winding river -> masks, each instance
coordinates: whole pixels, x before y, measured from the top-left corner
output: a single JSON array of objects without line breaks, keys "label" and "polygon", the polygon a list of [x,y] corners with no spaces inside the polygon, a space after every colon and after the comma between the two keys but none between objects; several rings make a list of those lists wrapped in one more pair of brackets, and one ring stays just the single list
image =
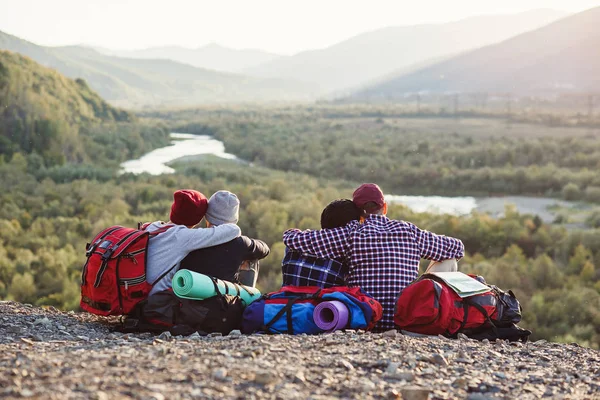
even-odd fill
[{"label": "winding river", "polygon": [[181,133],[171,133],[170,137],[173,139],[170,145],[165,147],[156,149],[144,155],[140,159],[129,160],[121,164],[122,173],[132,173],[136,174],[147,173],[154,175],[158,175],[168,173],[173,173],[176,171],[167,165],[170,162],[182,157],[206,154],[210,154],[227,159],[237,159],[236,155],[230,154],[225,152],[224,144],[220,141],[206,135],[197,135]]},{"label": "winding river", "polygon": [[[582,204],[555,199],[523,196],[489,197],[478,198],[469,196],[461,197],[421,196],[402,196],[389,194],[385,199],[390,203],[400,203],[417,212],[428,212],[457,215],[467,215],[474,211],[490,214],[494,217],[501,217],[507,204],[513,204],[520,214],[537,214],[545,222],[552,222],[558,214],[557,208],[572,210],[581,209]],[[209,154],[226,159],[237,160],[237,156],[225,152],[224,143],[209,136],[178,133],[171,133],[172,141],[170,145],[150,152],[138,159],[127,161],[121,164],[122,172],[135,174],[146,173],[156,175],[175,172],[173,168],[169,167],[168,163],[182,157]]]}]

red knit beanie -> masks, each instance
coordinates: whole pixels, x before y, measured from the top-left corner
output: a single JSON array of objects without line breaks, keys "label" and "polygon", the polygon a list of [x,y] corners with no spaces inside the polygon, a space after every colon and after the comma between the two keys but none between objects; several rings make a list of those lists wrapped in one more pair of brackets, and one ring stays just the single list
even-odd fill
[{"label": "red knit beanie", "polygon": [[199,223],[206,213],[208,206],[208,199],[201,193],[194,190],[185,189],[183,190],[179,190],[174,193],[174,201],[171,208],[170,221],[178,225],[193,226]]}]

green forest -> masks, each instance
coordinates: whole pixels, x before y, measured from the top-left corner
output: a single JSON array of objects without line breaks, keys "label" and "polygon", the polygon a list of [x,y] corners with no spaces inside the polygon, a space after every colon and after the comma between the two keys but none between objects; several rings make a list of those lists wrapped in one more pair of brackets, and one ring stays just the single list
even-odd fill
[{"label": "green forest", "polygon": [[[600,162],[599,130],[592,128],[513,123],[491,118],[415,118],[377,112],[372,106],[295,106],[209,108],[132,113],[110,107],[90,91],[84,81],[71,81],[22,57],[0,51],[0,181],[4,190],[0,194],[0,298],[40,305],[51,305],[64,309],[78,309],[79,281],[86,243],[101,229],[114,224],[134,227],[139,221],[167,220],[174,189],[193,188],[210,195],[221,188],[233,191],[241,198],[240,226],[246,235],[267,241],[273,252],[261,263],[260,290],[275,290],[280,284],[280,265],[283,255],[282,232],[290,227],[318,229],[321,209],[333,199],[350,197],[355,186],[365,181],[377,182],[389,194],[491,195],[524,194],[600,203],[600,178],[596,172]],[[509,206],[501,219],[477,213],[462,217],[411,212],[407,207],[391,205],[389,217],[408,220],[422,228],[462,239],[468,255],[458,264],[462,271],[482,274],[489,283],[514,291],[524,307],[523,326],[534,331],[534,337],[600,348],[600,212],[592,208],[587,224],[574,228],[561,224],[546,224],[536,215],[521,215]],[[158,176],[119,174],[119,163],[169,143],[168,132],[207,133],[224,142],[226,150],[245,161],[233,161],[204,156],[173,163],[176,173]]]},{"label": "green forest", "polygon": [[[148,113],[147,116],[170,122],[177,131],[211,134],[225,143],[226,150],[246,160],[278,170],[303,172],[314,176],[342,178],[353,181],[377,181],[388,193],[403,194],[471,195],[520,194],[600,202],[600,177],[595,171],[600,165],[600,128],[551,127],[544,124],[506,124],[505,120],[476,118],[459,120],[444,118],[435,119],[364,116],[378,115],[377,108],[366,106],[364,111],[354,105],[343,111],[336,107],[298,107],[269,110],[196,110]],[[387,106],[379,112],[384,116]]]}]

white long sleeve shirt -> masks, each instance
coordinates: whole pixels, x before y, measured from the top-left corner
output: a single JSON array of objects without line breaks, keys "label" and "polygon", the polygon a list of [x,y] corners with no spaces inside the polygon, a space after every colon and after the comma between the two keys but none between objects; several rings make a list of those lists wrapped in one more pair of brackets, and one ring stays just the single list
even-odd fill
[{"label": "white long sleeve shirt", "polygon": [[[192,229],[182,225],[174,225],[164,232],[150,238],[148,247],[146,271],[146,281],[151,284],[167,271],[172,268],[162,279],[156,283],[150,293],[151,294],[170,288],[172,279],[177,270],[182,259],[190,252],[197,249],[215,246],[231,241],[241,235],[241,229],[236,224],[223,224],[216,227]],[[157,221],[149,225],[146,229],[149,233],[165,226],[165,222]]]}]

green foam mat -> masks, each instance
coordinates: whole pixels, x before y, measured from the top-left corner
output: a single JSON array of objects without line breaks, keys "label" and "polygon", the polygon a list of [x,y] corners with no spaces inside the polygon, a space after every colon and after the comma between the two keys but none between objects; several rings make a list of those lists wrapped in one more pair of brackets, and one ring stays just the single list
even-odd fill
[{"label": "green foam mat", "polygon": [[[178,271],[174,276],[172,280],[172,287],[175,294],[180,298],[201,300],[209,298],[217,295],[213,281],[209,276],[184,269]],[[218,289],[221,294],[226,294],[239,295],[246,305],[251,303],[261,297],[261,293],[258,289],[236,284],[218,279],[216,279]]]}]

